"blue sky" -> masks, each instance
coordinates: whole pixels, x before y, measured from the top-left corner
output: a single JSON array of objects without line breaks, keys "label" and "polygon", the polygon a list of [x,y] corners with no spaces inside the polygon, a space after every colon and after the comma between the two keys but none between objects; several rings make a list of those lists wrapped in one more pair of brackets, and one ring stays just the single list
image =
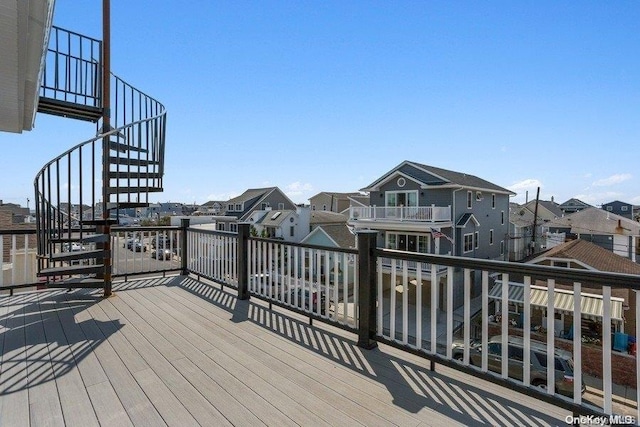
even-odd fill
[{"label": "blue sky", "polygon": [[[210,1],[112,0],[112,69],[120,77],[163,102],[168,110],[165,192],[154,195],[158,201],[202,202],[228,199],[251,187],[278,186],[298,203],[321,191],[358,191],[406,159],[475,175],[519,193],[512,201],[534,198],[537,185],[541,187],[541,198],[562,202],[574,196],[595,205],[618,199],[640,205],[640,45],[640,1],[595,2],[529,1],[456,2],[410,1]],[[32,178],[47,160],[95,134],[95,125],[38,114],[34,131],[19,134],[0,133],[0,199],[24,205],[33,195]],[[101,39],[101,1],[57,0],[54,21],[55,25]]]}]

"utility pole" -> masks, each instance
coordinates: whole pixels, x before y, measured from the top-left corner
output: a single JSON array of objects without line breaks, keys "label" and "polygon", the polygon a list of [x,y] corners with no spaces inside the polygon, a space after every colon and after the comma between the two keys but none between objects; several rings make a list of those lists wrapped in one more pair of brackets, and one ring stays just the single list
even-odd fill
[{"label": "utility pole", "polygon": [[534,219],[532,237],[532,244],[533,252],[535,252],[536,246],[536,232],[537,228],[538,210],[539,199],[540,187],[537,187],[536,199],[534,213]]}]

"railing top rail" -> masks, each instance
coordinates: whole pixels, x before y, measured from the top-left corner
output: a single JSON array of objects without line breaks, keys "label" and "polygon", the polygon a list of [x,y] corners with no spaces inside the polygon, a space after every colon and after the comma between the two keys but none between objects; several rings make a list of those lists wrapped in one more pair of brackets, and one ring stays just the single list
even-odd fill
[{"label": "railing top rail", "polygon": [[298,243],[283,241],[285,240],[263,238],[259,237],[249,237],[249,240],[269,242],[274,243],[278,243],[289,246],[300,247],[312,249],[333,251],[334,252],[339,252],[351,254],[358,254],[358,250],[356,249],[340,248],[324,246]]},{"label": "railing top rail", "polygon": [[529,264],[454,256],[412,253],[388,249],[376,249],[376,256],[427,263],[471,269],[494,271],[500,273],[510,273],[536,277],[542,279],[554,279],[573,282],[586,283],[594,285],[629,288],[640,291],[640,275],[576,269],[533,264]]},{"label": "railing top rail", "polygon": [[183,229],[179,226],[138,226],[134,227],[120,226],[114,226],[110,228],[114,232],[127,232],[150,231],[173,231]]},{"label": "railing top rail", "polygon": [[79,37],[85,39],[101,44],[102,40],[98,39],[85,35],[69,30],[66,29],[58,26],[52,25],[52,29],[59,31],[65,32]]},{"label": "railing top rail", "polygon": [[187,231],[189,231],[196,232],[204,234],[213,235],[224,235],[230,237],[237,237],[237,233],[236,232],[217,230],[208,229],[204,228],[200,228],[196,226],[192,226],[187,229]]}]

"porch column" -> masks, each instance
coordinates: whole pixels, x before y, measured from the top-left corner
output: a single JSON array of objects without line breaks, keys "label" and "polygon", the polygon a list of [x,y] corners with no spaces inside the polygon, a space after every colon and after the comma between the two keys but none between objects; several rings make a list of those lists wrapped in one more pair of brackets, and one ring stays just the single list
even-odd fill
[{"label": "porch column", "polygon": [[367,349],[375,348],[378,344],[375,340],[376,332],[376,305],[377,297],[381,298],[381,296],[376,296],[376,258],[375,254],[377,233],[376,231],[367,230],[357,231],[358,263],[358,341],[357,346]]},{"label": "porch column", "polygon": [[248,273],[247,269],[248,263],[248,239],[250,235],[250,223],[239,223],[238,226],[237,260],[238,288],[238,300],[249,300],[248,279]]}]

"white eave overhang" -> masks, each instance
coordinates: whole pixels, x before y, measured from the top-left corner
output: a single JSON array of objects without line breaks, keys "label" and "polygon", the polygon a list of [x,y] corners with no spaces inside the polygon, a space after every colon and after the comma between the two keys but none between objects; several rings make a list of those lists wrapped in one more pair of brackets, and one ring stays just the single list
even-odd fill
[{"label": "white eave overhang", "polygon": [[0,131],[20,133],[24,130],[32,130],[37,109],[41,74],[44,64],[48,39],[51,27],[55,0],[0,0],[0,65]]}]

